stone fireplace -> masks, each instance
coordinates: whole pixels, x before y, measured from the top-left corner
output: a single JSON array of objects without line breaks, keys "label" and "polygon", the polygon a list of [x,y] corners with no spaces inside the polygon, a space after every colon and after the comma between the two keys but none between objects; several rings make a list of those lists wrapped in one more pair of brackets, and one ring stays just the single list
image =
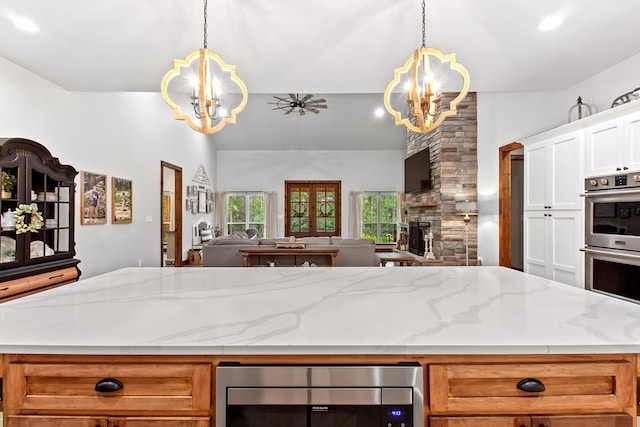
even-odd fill
[{"label": "stone fireplace", "polygon": [[[405,194],[402,207],[404,223],[429,223],[433,238],[433,251],[436,259],[458,265],[466,265],[465,225],[464,216],[456,212],[456,202],[477,200],[477,110],[476,93],[469,93],[457,108],[457,115],[444,120],[443,124],[431,132],[422,134],[408,131],[407,157],[429,146],[432,187],[430,191]],[[469,265],[477,265],[477,216],[472,216],[469,225]],[[453,99],[456,94],[444,93],[441,97]],[[424,242],[416,249],[424,254]]]}]

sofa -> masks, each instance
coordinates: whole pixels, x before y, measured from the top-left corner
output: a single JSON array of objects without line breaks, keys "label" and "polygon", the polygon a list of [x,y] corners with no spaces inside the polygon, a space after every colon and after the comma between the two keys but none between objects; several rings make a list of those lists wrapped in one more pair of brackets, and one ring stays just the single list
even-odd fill
[{"label": "sofa", "polygon": [[[243,261],[240,250],[255,248],[275,248],[277,242],[289,242],[288,238],[267,239],[256,236],[252,238],[246,233],[236,233],[229,236],[222,236],[211,240],[202,245],[203,267],[242,267]],[[375,243],[368,239],[354,239],[338,237],[309,237],[296,239],[295,242],[305,243],[306,248],[335,248],[339,250],[336,256],[336,266],[380,266],[380,261],[375,252]],[[308,256],[309,264],[323,265],[320,257]]]}]

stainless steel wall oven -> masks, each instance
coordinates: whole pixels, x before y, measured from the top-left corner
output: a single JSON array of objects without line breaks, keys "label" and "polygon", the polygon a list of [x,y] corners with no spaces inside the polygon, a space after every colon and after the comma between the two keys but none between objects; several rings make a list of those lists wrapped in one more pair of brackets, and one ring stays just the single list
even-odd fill
[{"label": "stainless steel wall oven", "polygon": [[331,427],[422,427],[424,415],[423,406],[423,371],[419,365],[348,366],[340,365],[316,366],[294,365],[287,366],[245,365],[231,365],[220,365],[216,370],[216,427],[225,427]]},{"label": "stainless steel wall oven", "polygon": [[635,302],[640,302],[640,173],[626,173],[618,175],[590,178],[585,181],[585,262],[586,272],[585,276],[587,289],[598,291]]}]

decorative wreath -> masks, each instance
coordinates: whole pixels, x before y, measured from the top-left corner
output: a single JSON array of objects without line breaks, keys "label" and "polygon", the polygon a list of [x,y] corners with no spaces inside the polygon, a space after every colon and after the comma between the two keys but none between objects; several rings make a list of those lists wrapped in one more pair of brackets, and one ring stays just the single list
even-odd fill
[{"label": "decorative wreath", "polygon": [[331,204],[325,203],[321,203],[319,207],[320,216],[323,217],[332,217],[334,213],[334,208]]},{"label": "decorative wreath", "polygon": [[[43,218],[41,212],[39,212],[36,203],[31,203],[30,205],[20,204],[14,213],[16,232],[18,234],[29,232],[38,232],[44,224]],[[30,220],[28,224],[25,221],[26,215],[30,215]]]},{"label": "decorative wreath", "polygon": [[307,210],[306,204],[302,203],[295,203],[291,205],[291,210],[294,215],[292,215],[296,218],[301,218],[305,216],[306,216]]}]

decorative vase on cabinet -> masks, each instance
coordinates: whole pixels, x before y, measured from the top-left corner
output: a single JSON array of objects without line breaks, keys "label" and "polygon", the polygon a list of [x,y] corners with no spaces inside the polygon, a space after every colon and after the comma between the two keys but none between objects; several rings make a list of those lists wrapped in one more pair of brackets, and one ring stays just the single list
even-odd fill
[{"label": "decorative vase on cabinet", "polygon": [[[3,180],[3,196],[0,200],[0,211],[2,219],[0,261],[0,302],[75,281],[81,275],[77,266],[80,261],[75,258],[74,222],[75,176],[79,173],[71,166],[62,164],[42,145],[34,141],[21,138],[0,138],[0,168]],[[6,184],[11,184],[11,194],[5,194]],[[7,224],[11,217],[14,224]]]}]

